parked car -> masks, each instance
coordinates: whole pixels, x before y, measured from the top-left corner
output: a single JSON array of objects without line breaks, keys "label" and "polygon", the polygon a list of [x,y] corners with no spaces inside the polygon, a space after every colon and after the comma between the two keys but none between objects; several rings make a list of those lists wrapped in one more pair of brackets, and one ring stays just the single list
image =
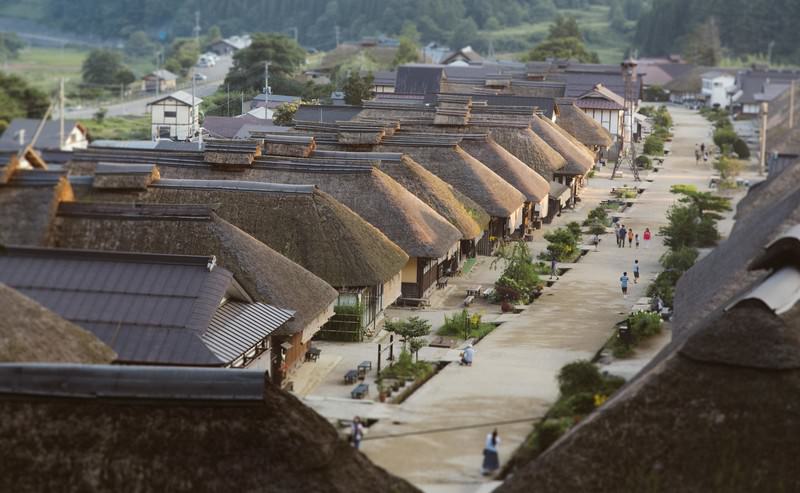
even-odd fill
[{"label": "parked car", "polygon": [[207,80],[207,76],[204,74],[197,72],[194,75],[194,76],[195,81],[203,81]]}]

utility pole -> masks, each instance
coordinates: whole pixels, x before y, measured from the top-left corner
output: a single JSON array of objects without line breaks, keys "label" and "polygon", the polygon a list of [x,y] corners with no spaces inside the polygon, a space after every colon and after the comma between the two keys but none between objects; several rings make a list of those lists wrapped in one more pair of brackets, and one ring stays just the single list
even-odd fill
[{"label": "utility pole", "polygon": [[64,78],[60,78],[59,83],[59,149],[63,149],[65,141],[64,102],[65,104],[64,85]]},{"label": "utility pole", "polygon": [[759,175],[763,175],[766,167],[766,152],[767,130],[768,102],[761,102],[761,114],[760,137],[760,148],[759,171]]},{"label": "utility pole", "polygon": [[195,41],[199,48],[200,44],[199,40],[200,30],[201,32],[200,23],[200,13],[199,11],[195,11],[195,25],[193,29],[193,30]]},{"label": "utility pole", "polygon": [[264,106],[265,112],[265,119],[268,119],[268,105],[270,89],[269,86],[269,66],[271,62],[265,60],[265,108]]},{"label": "utility pole", "polygon": [[338,49],[340,42],[340,29],[338,25],[335,25],[335,40],[336,46]]},{"label": "utility pole", "polygon": [[793,130],[794,124],[795,100],[796,80],[793,79],[790,84],[789,107],[789,128]]}]

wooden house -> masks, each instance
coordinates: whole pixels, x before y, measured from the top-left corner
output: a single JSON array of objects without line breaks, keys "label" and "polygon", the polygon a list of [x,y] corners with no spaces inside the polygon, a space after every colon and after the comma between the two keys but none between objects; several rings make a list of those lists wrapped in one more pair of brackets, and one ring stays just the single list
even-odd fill
[{"label": "wooden house", "polygon": [[575,105],[573,99],[564,98],[557,101],[559,113],[556,123],[559,127],[565,130],[582,144],[593,151],[597,157],[606,155],[607,151],[611,148],[613,141],[610,132],[594,119]]},{"label": "wooden house", "polygon": [[266,381],[264,371],[106,365],[53,365],[0,364],[0,430],[3,446],[0,455],[3,464],[15,464],[0,477],[0,489],[7,491],[54,491],[84,487],[99,491],[189,491],[206,493],[230,490],[275,493],[314,491],[346,492],[364,491],[419,492],[413,485],[386,472],[340,437],[332,425],[293,396]]},{"label": "wooden house", "polygon": [[141,90],[144,92],[156,92],[165,93],[170,91],[174,91],[177,87],[177,75],[165,69],[158,69],[146,75],[142,78],[142,85]]},{"label": "wooden house", "polygon": [[574,104],[602,125],[612,136],[616,145],[622,141],[624,125],[624,115],[625,107],[624,98],[601,84],[597,84],[590,90],[576,97]]},{"label": "wooden house", "polygon": [[13,150],[19,151],[24,149],[28,146],[40,151],[69,151],[88,147],[89,137],[88,129],[81,123],[75,120],[64,120],[63,141],[62,139],[61,128],[59,120],[49,120],[45,121],[35,143],[32,142],[37,130],[42,122],[38,119],[28,118],[15,118],[9,124],[0,138],[0,150],[4,151]]},{"label": "wooden house", "polygon": [[162,139],[167,139],[184,141],[193,138],[200,130],[199,118],[199,110],[202,99],[194,96],[184,91],[178,91],[148,103],[148,107],[151,114],[151,136],[153,140]]}]

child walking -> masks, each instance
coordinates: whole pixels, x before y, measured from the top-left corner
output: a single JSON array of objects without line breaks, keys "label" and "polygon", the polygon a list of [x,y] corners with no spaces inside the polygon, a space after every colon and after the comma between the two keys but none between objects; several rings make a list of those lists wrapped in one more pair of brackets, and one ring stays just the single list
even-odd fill
[{"label": "child walking", "polygon": [[627,272],[624,272],[622,276],[620,278],[620,283],[623,296],[626,300],[627,298],[628,285],[629,279],[627,275]]},{"label": "child walking", "polygon": [[634,283],[637,284],[640,276],[640,269],[638,259],[636,259],[634,263],[633,274],[634,272]]}]

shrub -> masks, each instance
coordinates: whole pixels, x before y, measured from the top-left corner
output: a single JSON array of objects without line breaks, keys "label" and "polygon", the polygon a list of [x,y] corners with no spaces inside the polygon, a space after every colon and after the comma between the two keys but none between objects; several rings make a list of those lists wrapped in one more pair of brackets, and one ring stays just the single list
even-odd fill
[{"label": "shrub", "polygon": [[557,377],[560,392],[563,397],[567,397],[578,393],[585,392],[593,394],[603,387],[603,378],[599,370],[594,364],[587,360],[579,360],[568,364],[561,368]]},{"label": "shrub", "polygon": [[735,142],[739,137],[733,129],[729,127],[722,127],[718,128],[714,131],[713,138],[714,143],[721,149],[727,146],[733,146]]},{"label": "shrub", "polygon": [[661,332],[661,319],[659,314],[655,312],[643,311],[639,311],[629,315],[627,322],[633,336],[637,342],[657,334]]},{"label": "shrub", "polygon": [[553,417],[569,417],[579,415],[585,415],[590,413],[595,409],[594,400],[594,392],[580,392],[570,396],[559,399],[553,406],[550,411],[549,415]]},{"label": "shrub", "polygon": [[653,117],[655,125],[663,127],[667,129],[672,126],[673,122],[670,114],[665,105],[663,105],[658,108],[657,112]]},{"label": "shrub", "polygon": [[502,245],[496,253],[497,258],[492,262],[493,267],[500,260],[505,260],[506,264],[504,272],[495,284],[497,292],[502,300],[518,300],[528,304],[532,298],[534,291],[542,285],[527,245],[523,242],[513,242],[515,243]]},{"label": "shrub", "polygon": [[535,436],[533,446],[540,453],[544,451],[551,445],[557,441],[573,424],[573,420],[568,418],[560,419],[547,419],[537,424],[534,428]]},{"label": "shrub", "polygon": [[581,227],[579,223],[575,221],[572,221],[566,225],[567,230],[572,234],[574,238],[578,241],[580,240],[582,231],[581,232]]},{"label": "shrub", "polygon": [[652,134],[646,138],[643,149],[644,153],[652,155],[663,155],[664,151],[664,142],[658,135]]},{"label": "shrub", "polygon": [[549,260],[554,256],[559,261],[569,261],[573,260],[577,253],[577,239],[569,229],[563,228],[559,228],[543,236],[548,242],[547,251],[540,254],[539,258],[543,260]]},{"label": "shrub", "polygon": [[589,225],[589,233],[593,235],[600,235],[605,234],[606,230],[606,226],[602,224],[596,222]]},{"label": "shrub", "polygon": [[597,223],[602,224],[606,226],[610,226],[610,219],[607,211],[603,206],[599,206],[590,211],[586,219],[583,223],[584,226],[589,226],[592,224]]},{"label": "shrub", "polygon": [[671,249],[662,256],[660,260],[661,265],[666,269],[681,272],[681,273],[686,271],[693,266],[700,252],[695,248],[686,246],[682,246],[675,249]]},{"label": "shrub", "polygon": [[733,150],[737,155],[741,159],[749,159],[751,155],[749,148],[744,140],[738,137],[733,144]]},{"label": "shrub", "polygon": [[744,167],[744,162],[738,159],[726,156],[721,156],[714,164],[714,166],[720,173],[722,180],[727,181],[732,181],[740,174]]},{"label": "shrub", "polygon": [[639,168],[644,169],[652,169],[652,162],[650,158],[648,156],[644,155],[639,155],[636,159],[636,163]]},{"label": "shrub", "polygon": [[481,322],[481,315],[477,313],[470,314],[466,309],[451,316],[444,315],[444,323],[437,332],[437,334],[458,337],[462,337],[480,339],[496,328],[494,324]]},{"label": "shrub", "polygon": [[659,296],[665,305],[671,308],[673,307],[674,297],[674,288],[682,273],[674,271],[664,271],[658,274],[656,280],[648,287],[646,295],[650,297]]}]

